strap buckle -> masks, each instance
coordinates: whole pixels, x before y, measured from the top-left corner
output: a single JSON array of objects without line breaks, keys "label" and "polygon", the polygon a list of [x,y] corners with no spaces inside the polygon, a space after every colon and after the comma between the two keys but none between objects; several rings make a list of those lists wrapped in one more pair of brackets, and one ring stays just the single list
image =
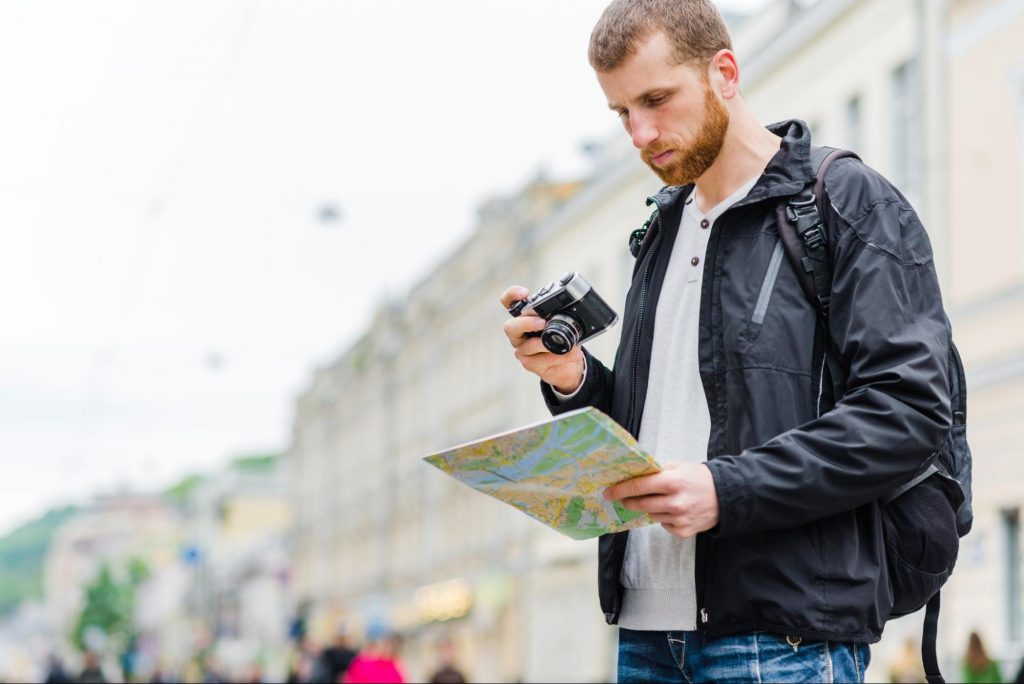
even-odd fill
[{"label": "strap buckle", "polygon": [[819,221],[816,225],[800,233],[802,239],[809,250],[814,250],[825,244],[825,238]]},{"label": "strap buckle", "polygon": [[787,204],[787,214],[789,219],[795,223],[801,218],[817,211],[816,204],[816,197],[812,192],[807,195],[800,195],[789,200]]},{"label": "strap buckle", "polygon": [[789,201],[786,208],[787,216],[801,238],[808,250],[815,250],[825,245],[825,237],[820,216],[816,204],[816,197],[812,192],[808,195],[802,195]]},{"label": "strap buckle", "polygon": [[630,234],[629,243],[629,251],[634,258],[638,257],[641,246],[648,230],[648,224],[645,223],[643,227],[635,230]]}]

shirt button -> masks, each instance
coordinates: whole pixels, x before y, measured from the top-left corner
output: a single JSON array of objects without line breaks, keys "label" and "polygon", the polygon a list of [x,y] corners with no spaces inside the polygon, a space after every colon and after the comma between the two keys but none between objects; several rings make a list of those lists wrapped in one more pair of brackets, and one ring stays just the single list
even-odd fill
[{"label": "shirt button", "polygon": [[702,229],[705,229],[709,228],[710,222],[705,218],[706,219],[702,219],[700,225]]},{"label": "shirt button", "polygon": [[693,257],[691,260],[691,265],[696,267],[699,263],[700,259],[697,257]]}]

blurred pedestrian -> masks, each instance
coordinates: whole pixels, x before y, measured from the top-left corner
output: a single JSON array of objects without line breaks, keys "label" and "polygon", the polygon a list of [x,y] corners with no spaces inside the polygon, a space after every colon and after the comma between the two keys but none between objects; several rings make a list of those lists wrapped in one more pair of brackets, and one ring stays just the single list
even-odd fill
[{"label": "blurred pedestrian", "polygon": [[[314,679],[314,673],[317,673],[317,662],[319,657],[309,639],[303,637],[296,645],[289,658],[288,674],[286,680],[286,684],[305,684],[319,680]],[[323,681],[327,681],[325,673]]]},{"label": "blurred pedestrian", "polygon": [[1003,681],[998,664],[989,657],[980,636],[977,631],[972,631],[969,636],[968,644],[963,664],[963,676],[962,681],[966,684],[997,684]]},{"label": "blurred pedestrian", "polygon": [[58,656],[54,654],[49,657],[48,664],[48,672],[45,680],[45,684],[70,684],[74,681],[70,674],[65,670],[62,662]]},{"label": "blurred pedestrian", "polygon": [[889,679],[892,684],[918,684],[926,681],[925,675],[921,660],[920,651],[916,641],[912,638],[908,638],[904,641],[902,649],[890,665],[889,674]]},{"label": "blurred pedestrian", "polygon": [[455,666],[455,650],[453,642],[449,640],[445,640],[440,646],[441,664],[439,668],[433,675],[430,680],[430,684],[465,684],[466,679],[462,672]]},{"label": "blurred pedestrian", "polygon": [[332,684],[339,682],[351,665],[358,652],[350,642],[347,625],[341,621],[336,627],[333,643],[322,651],[314,666],[310,681],[315,682],[328,682]]},{"label": "blurred pedestrian", "polygon": [[263,684],[264,680],[263,670],[261,665],[257,663],[251,663],[248,668],[243,680],[245,684]]},{"label": "blurred pedestrian", "polygon": [[86,651],[84,655],[84,661],[83,668],[77,680],[81,684],[104,684],[108,681],[102,671],[98,655],[91,651]]},{"label": "blurred pedestrian", "polygon": [[346,673],[340,681],[344,684],[400,684],[406,681],[403,673],[403,669],[397,657],[397,641],[384,627],[372,626],[367,635],[367,645],[353,660]]},{"label": "blurred pedestrian", "polygon": [[202,684],[223,684],[229,680],[222,674],[219,661],[212,655],[203,659],[201,664],[202,670]]}]

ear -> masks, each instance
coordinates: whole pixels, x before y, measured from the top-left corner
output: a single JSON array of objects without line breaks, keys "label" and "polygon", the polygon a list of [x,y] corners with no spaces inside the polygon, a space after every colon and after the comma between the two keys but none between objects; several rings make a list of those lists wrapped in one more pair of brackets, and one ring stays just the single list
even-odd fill
[{"label": "ear", "polygon": [[734,53],[727,49],[723,49],[714,55],[708,65],[708,75],[713,86],[717,88],[724,99],[731,99],[739,93],[739,66]]}]

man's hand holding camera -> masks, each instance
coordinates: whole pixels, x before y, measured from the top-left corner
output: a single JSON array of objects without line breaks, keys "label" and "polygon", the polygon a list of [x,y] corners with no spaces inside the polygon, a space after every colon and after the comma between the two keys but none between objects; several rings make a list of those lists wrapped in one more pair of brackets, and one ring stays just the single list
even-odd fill
[{"label": "man's hand holding camera", "polygon": [[719,504],[712,474],[705,464],[667,462],[660,473],[633,478],[607,488],[603,496],[609,500],[618,500],[626,509],[645,512],[673,535],[684,538],[693,537],[698,533],[713,528],[719,521]]},{"label": "man's hand holding camera", "polygon": [[[515,355],[525,369],[535,374],[563,394],[570,394],[577,390],[582,383],[584,367],[583,352],[579,345],[574,346],[568,353],[563,355],[552,353],[546,349],[539,335],[528,336],[527,333],[538,333],[545,328],[547,321],[542,317],[527,313],[506,320],[504,330],[515,351]],[[501,295],[501,305],[508,309],[515,303],[528,297],[529,291],[524,287],[512,286]]]}]

